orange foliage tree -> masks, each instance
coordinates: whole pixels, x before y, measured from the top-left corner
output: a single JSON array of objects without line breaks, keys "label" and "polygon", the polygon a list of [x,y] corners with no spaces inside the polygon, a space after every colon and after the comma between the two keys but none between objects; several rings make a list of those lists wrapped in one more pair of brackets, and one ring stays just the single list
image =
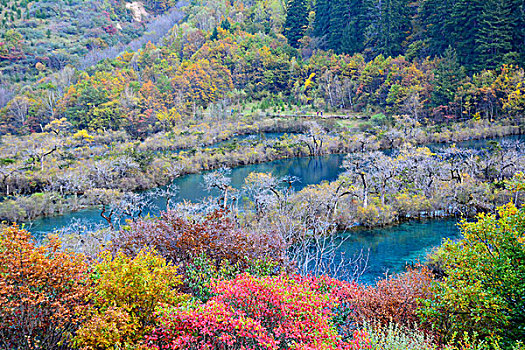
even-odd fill
[{"label": "orange foliage tree", "polygon": [[419,309],[421,300],[432,298],[431,285],[433,278],[432,274],[428,268],[425,267],[420,269],[410,269],[406,272],[397,275],[389,276],[378,281],[375,286],[363,287],[359,297],[353,301],[355,308],[355,312],[358,320],[374,320],[386,326],[389,322],[394,322],[409,327],[413,327],[419,320],[417,310]]},{"label": "orange foliage tree", "polygon": [[203,106],[216,101],[223,97],[229,90],[233,89],[233,84],[231,74],[228,69],[217,63],[205,59],[195,62],[184,62],[180,67],[179,73],[172,80],[172,86],[177,91],[182,91],[188,110],[197,106]]},{"label": "orange foliage tree", "polygon": [[7,349],[66,349],[71,335],[77,328],[81,320],[79,314],[86,306],[86,300],[89,290],[86,272],[88,268],[83,255],[60,251],[61,245],[57,238],[51,237],[48,243],[38,246],[32,239],[30,233],[14,225],[3,229],[0,234],[0,348]]}]

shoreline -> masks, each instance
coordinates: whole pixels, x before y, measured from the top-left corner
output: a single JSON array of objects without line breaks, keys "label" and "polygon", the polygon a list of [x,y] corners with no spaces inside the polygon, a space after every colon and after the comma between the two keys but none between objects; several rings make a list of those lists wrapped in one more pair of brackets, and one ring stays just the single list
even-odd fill
[{"label": "shoreline", "polygon": [[[270,163],[275,161],[298,158],[311,158],[321,156],[339,155],[351,153],[357,151],[351,149],[353,145],[346,145],[346,149],[322,149],[319,154],[315,155],[301,154],[290,156],[284,153],[274,153],[272,158],[268,159],[258,158],[249,159],[245,163],[241,158],[234,164],[226,164],[230,168],[236,168],[259,164]],[[519,136],[523,135],[519,126],[513,126],[501,125],[499,131],[509,131],[505,133],[497,133],[492,129],[485,133],[463,138],[459,133],[453,136],[453,140],[446,141],[433,139],[429,142],[419,143],[414,144],[419,147],[434,143],[439,144],[455,143],[460,142],[491,139],[500,137]],[[30,223],[38,219],[58,217],[87,210],[95,209],[100,204],[78,204],[79,208],[72,210],[66,210],[55,215],[40,215],[29,221],[25,220],[19,223]],[[183,168],[178,177],[182,177],[187,175],[198,174],[218,169],[225,166],[225,164],[219,163],[200,169],[195,168],[191,169]],[[169,182],[141,189],[140,192],[152,190],[156,188],[166,186]],[[377,150],[386,150],[397,149],[397,147],[382,147],[377,143]],[[215,151],[220,151],[220,149],[210,149],[199,147],[200,151],[210,150]],[[185,158],[190,161],[198,161],[197,156]],[[377,136],[369,138],[378,143]],[[66,207],[71,206],[70,201],[62,205]],[[63,196],[60,200],[67,200]],[[260,146],[260,142],[255,145]],[[50,194],[55,192],[46,192]],[[251,134],[242,134],[245,135],[253,135]],[[77,196],[74,200],[78,200]],[[218,142],[225,142],[226,140]],[[510,128],[510,130],[505,129]]]}]

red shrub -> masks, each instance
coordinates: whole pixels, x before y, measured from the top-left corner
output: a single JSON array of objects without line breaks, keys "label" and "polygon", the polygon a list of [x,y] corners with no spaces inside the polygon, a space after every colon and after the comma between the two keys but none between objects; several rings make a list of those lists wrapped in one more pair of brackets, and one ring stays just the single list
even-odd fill
[{"label": "red shrub", "polygon": [[371,320],[385,325],[392,321],[412,328],[418,320],[416,312],[419,306],[419,300],[431,297],[430,286],[432,279],[432,273],[426,268],[420,269],[412,269],[404,273],[388,277],[377,282],[376,286],[362,287],[362,292],[354,302],[356,315],[359,320]]},{"label": "red shrub", "polygon": [[349,341],[345,348],[347,350],[353,350],[372,349],[371,339],[370,341],[369,334],[364,330],[357,330],[353,332],[352,340]]},{"label": "red shrub", "polygon": [[244,273],[231,281],[218,281],[212,288],[215,296],[205,304],[192,309],[172,309],[160,317],[160,325],[149,339],[155,349],[219,349],[236,348],[257,349],[325,349],[344,348],[345,346],[333,322],[334,308],[341,304],[343,298],[358,290],[356,286],[324,277],[320,278],[281,275],[272,277],[256,278]]},{"label": "red shrub", "polygon": [[129,228],[121,230],[118,237],[113,240],[113,249],[124,253],[130,256],[134,256],[145,246],[153,248],[167,259],[178,264],[186,264],[192,257],[203,254],[214,261],[228,260],[233,264],[240,262],[244,262],[270,256],[277,261],[285,259],[285,251],[281,240],[273,236],[267,235],[257,235],[248,233],[238,228],[230,217],[223,211],[218,210],[204,217],[189,219],[174,211],[163,212],[159,218],[145,219],[132,223]]}]

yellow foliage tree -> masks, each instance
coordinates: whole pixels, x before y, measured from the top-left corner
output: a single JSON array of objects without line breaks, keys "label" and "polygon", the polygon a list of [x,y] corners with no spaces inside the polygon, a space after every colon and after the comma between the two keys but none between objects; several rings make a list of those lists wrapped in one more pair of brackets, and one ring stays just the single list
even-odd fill
[{"label": "yellow foliage tree", "polygon": [[186,296],[180,293],[178,289],[182,282],[176,266],[168,263],[154,251],[148,250],[142,250],[134,259],[119,252],[114,257],[108,250],[100,254],[101,262],[95,266],[92,277],[94,281],[94,287],[91,294],[92,305],[88,313],[89,319],[78,332],[75,340],[77,345],[83,349],[90,350],[125,348],[139,348],[144,335],[151,331],[154,324],[156,309],[164,305],[174,306],[186,300]]}]

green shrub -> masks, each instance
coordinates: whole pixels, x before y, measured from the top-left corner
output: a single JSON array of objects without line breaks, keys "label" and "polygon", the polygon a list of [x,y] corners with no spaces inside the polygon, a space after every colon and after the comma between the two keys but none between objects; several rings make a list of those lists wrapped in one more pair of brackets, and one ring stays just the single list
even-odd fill
[{"label": "green shrub", "polygon": [[512,203],[498,209],[497,215],[489,214],[480,214],[475,222],[462,222],[461,227],[464,238],[456,242],[450,240],[444,244],[440,251],[441,264],[445,277],[433,285],[434,298],[423,301],[424,306],[421,311],[422,320],[431,324],[434,330],[438,331],[445,341],[452,339],[455,334],[478,334],[483,339],[499,340],[503,348],[508,348],[517,341],[525,339],[525,217],[524,209],[518,210]]}]

